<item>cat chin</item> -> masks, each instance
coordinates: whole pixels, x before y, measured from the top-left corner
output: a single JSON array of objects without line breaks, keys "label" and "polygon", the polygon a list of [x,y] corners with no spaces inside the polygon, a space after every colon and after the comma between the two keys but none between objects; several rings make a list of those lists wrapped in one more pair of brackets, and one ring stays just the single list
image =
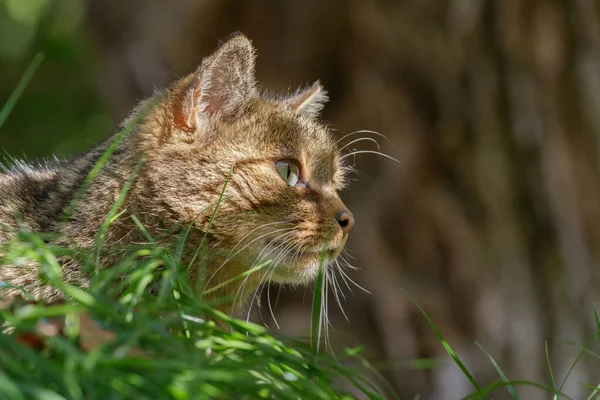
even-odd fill
[{"label": "cat chin", "polygon": [[309,284],[315,280],[318,274],[321,264],[322,264],[325,269],[331,262],[331,260],[322,260],[317,259],[306,262],[298,263],[294,265],[279,265],[275,270],[270,278],[271,281],[280,284],[303,285]]}]

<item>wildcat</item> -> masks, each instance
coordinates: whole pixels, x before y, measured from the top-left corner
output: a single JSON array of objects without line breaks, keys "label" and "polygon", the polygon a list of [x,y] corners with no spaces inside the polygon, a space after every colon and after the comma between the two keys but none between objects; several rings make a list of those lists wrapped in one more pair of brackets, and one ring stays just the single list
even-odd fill
[{"label": "wildcat", "polygon": [[[13,238],[18,225],[32,232],[57,232],[60,245],[93,249],[98,233],[110,209],[120,197],[123,188],[131,179],[131,185],[119,209],[122,213],[109,226],[104,239],[104,245],[140,243],[146,239],[132,217],[136,216],[150,234],[166,237],[167,227],[192,225],[183,262],[192,260],[195,247],[205,238],[208,251],[205,255],[207,286],[211,287],[239,275],[262,260],[273,259],[272,265],[236,284],[215,292],[215,296],[239,295],[247,299],[262,281],[298,284],[307,283],[317,275],[321,262],[332,263],[343,248],[354,222],[353,217],[338,195],[344,184],[345,167],[330,132],[316,119],[328,97],[319,82],[285,99],[260,95],[255,79],[255,50],[248,38],[235,33],[211,55],[203,60],[198,69],[139,105],[121,125],[121,129],[135,124],[129,135],[118,132],[103,143],[73,159],[35,167],[20,162],[0,175],[0,244]],[[25,290],[38,300],[55,301],[61,296],[58,290],[41,282],[37,265],[0,265],[0,281]],[[77,261],[61,261],[63,280],[85,286],[88,279]],[[88,176],[101,157],[115,144],[109,159],[91,182],[82,190]],[[14,296],[21,292],[17,289],[2,290],[1,296]],[[102,257],[102,265],[110,265],[111,257]],[[195,280],[196,268],[189,272]],[[72,205],[67,219],[62,218]],[[211,221],[217,203],[216,217]]]}]

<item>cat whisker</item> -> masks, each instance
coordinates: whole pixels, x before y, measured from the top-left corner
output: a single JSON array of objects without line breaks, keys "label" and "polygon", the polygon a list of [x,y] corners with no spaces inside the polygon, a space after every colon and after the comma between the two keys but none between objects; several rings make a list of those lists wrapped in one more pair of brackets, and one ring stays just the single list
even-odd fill
[{"label": "cat whisker", "polygon": [[328,311],[328,307],[329,303],[328,304],[329,297],[328,299],[329,279],[330,281],[329,275],[330,271],[326,268],[324,272],[324,286],[323,284],[324,291],[324,295],[322,305],[323,303],[323,313],[322,315],[324,319],[324,337],[325,349],[329,349],[331,352],[332,348],[330,341],[329,329],[332,325],[329,319]]},{"label": "cat whisker", "polygon": [[271,302],[270,294],[271,280],[272,276],[275,271],[274,267],[268,279],[266,284],[268,285],[267,290],[267,301],[271,317],[273,320],[278,330],[280,329],[280,327],[276,318],[274,312]]},{"label": "cat whisker", "polygon": [[[265,260],[268,255],[272,253],[279,248],[285,245],[288,239],[294,232],[293,228],[292,230],[287,230],[273,238],[269,239],[260,252],[256,257],[250,268],[251,269],[255,267]],[[271,246],[278,241],[283,241],[280,243],[275,247]],[[268,268],[270,269],[273,264]],[[273,233],[278,232],[274,231]]]},{"label": "cat whisker", "polygon": [[232,252],[236,249],[238,245],[242,243],[245,238],[246,238],[254,232],[260,229],[270,226],[274,225],[288,223],[292,221],[278,221],[276,222],[266,223],[259,226],[253,229],[248,232],[232,247],[231,252]]},{"label": "cat whisker", "polygon": [[328,312],[328,297],[329,275],[330,271],[326,267],[321,265],[320,268],[323,268],[323,281],[320,289],[321,291],[321,300],[319,314],[319,321],[317,339],[317,347],[316,351],[318,352],[320,345],[322,337],[326,349],[331,349],[331,344],[329,338],[329,327],[332,326],[329,319]]},{"label": "cat whisker", "polygon": [[[257,287],[252,296],[248,310],[247,315],[246,321],[248,322],[250,318],[252,310],[252,308],[255,303],[255,299],[259,304],[259,310],[260,308],[260,299],[262,294],[263,286],[263,282],[266,276],[268,275],[269,271],[272,267],[272,265],[271,265],[264,274],[261,278]],[[261,318],[262,320],[262,315]]]},{"label": "cat whisker", "polygon": [[[269,249],[272,243],[287,235],[289,236],[292,232],[286,232],[272,239],[267,243],[261,252],[261,254],[266,250],[268,250],[267,254],[273,251],[273,249]],[[236,302],[236,299],[247,283],[247,282],[250,277],[248,274],[238,289],[235,296],[233,301],[232,310]],[[270,269],[274,268],[272,263],[262,277],[256,290],[254,294],[259,291],[262,281],[267,274]],[[260,255],[254,263],[250,268],[251,269],[257,266],[261,260]],[[254,300],[255,295],[253,295],[250,306],[249,313],[250,314]],[[240,305],[241,307],[241,302],[244,296],[240,296]],[[243,290],[241,293],[243,294]]]},{"label": "cat whisker", "polygon": [[381,150],[381,148],[379,144],[375,139],[368,137],[362,137],[351,141],[340,148],[339,147],[339,151],[341,151],[353,144],[356,143],[363,141],[369,141],[375,143],[375,144],[380,152]]},{"label": "cat whisker", "polygon": [[399,164],[401,164],[401,162],[395,158],[384,153],[378,151],[372,150],[358,150],[347,154],[340,157],[340,160],[343,160],[348,157],[357,155],[358,154],[375,154],[391,160]]},{"label": "cat whisker", "polygon": [[[248,323],[251,315],[252,308],[255,302],[255,299],[260,302],[260,299],[262,295],[262,291],[264,288],[264,284],[268,281],[267,276],[269,275],[269,271],[270,270],[275,267],[269,267],[269,268],[263,276],[262,276],[258,286],[252,297],[246,320]],[[259,310],[260,308],[260,303],[259,305]]]},{"label": "cat whisker", "polygon": [[280,297],[283,286],[282,285],[278,285],[278,289],[277,296],[276,296],[274,308],[277,309],[278,304]]},{"label": "cat whisker", "polygon": [[358,270],[359,268],[352,265],[349,262],[345,257],[354,258],[345,251],[345,248],[339,258],[343,263],[343,264],[344,265],[340,264],[340,268],[347,268],[353,270]]},{"label": "cat whisker", "polygon": [[342,269],[340,265],[340,276],[348,289],[350,291],[353,296],[354,294],[354,293],[347,280],[342,272],[341,273]]},{"label": "cat whisker", "polygon": [[[262,292],[262,289],[264,282],[268,282],[272,276],[278,264],[276,261],[277,257],[275,259],[261,278],[257,289],[253,295],[250,303],[250,307],[247,314],[247,321],[249,321],[254,300],[259,293],[259,296]],[[267,246],[263,249],[257,258],[254,264],[256,265],[260,263],[262,259],[280,247],[286,245],[287,241],[286,239],[280,244],[276,247],[268,250],[264,257],[261,257],[261,254],[268,248],[270,244],[279,239],[286,236],[290,237],[293,232],[287,232],[271,240]],[[279,328],[277,321],[275,322]]]},{"label": "cat whisker", "polygon": [[345,273],[343,269],[341,269],[339,270],[343,277],[345,277],[345,279],[347,279],[357,287],[363,291],[368,294],[372,294],[371,292],[360,285],[353,280]]},{"label": "cat whisker", "polygon": [[[335,273],[333,273],[332,276],[332,283],[333,283],[335,288],[339,289],[339,293],[342,297],[345,301],[346,299],[346,297],[342,289],[340,284],[339,286],[338,278],[337,278]],[[334,264],[337,269],[341,268],[340,267],[340,266],[337,260],[336,260]]]},{"label": "cat whisker", "polygon": [[[278,330],[280,330],[280,327],[274,314],[273,308],[271,304],[271,299],[270,292],[271,284],[270,277],[267,283],[267,301],[270,313],[271,316]],[[274,271],[274,269],[271,274],[271,276]]]},{"label": "cat whisker", "polygon": [[323,298],[322,303],[323,306],[322,311],[322,317],[324,321],[323,327],[324,329],[323,335],[324,337],[325,350],[330,349],[329,339],[329,330],[328,307],[328,291],[329,281],[328,277],[329,277],[328,271],[326,268],[324,271],[323,294]]},{"label": "cat whisker", "polygon": [[267,282],[268,287],[267,290],[267,300],[271,316],[277,327],[278,330],[280,327],[275,316],[271,303],[270,294],[270,290],[271,284],[270,284],[272,276],[275,271],[275,269],[287,255],[291,251],[295,248],[293,243],[289,244],[280,254],[279,261],[274,262],[274,266],[270,275]]},{"label": "cat whisker", "polygon": [[[347,299],[346,298],[338,282],[334,272],[332,270],[332,275],[331,279],[333,290],[334,296],[343,315],[347,322],[349,322],[349,319],[341,303],[340,296],[341,295],[345,301]],[[339,269],[339,265],[336,260],[336,265]]]},{"label": "cat whisker", "polygon": [[269,235],[280,232],[285,231],[290,231],[296,228],[281,228],[264,234],[257,237],[239,249],[232,255],[228,256],[224,262],[219,266],[207,281],[206,286],[208,286],[211,281],[214,277],[225,264],[242,251],[253,243]]},{"label": "cat whisker", "polygon": [[[260,229],[270,226],[287,223],[291,221],[278,221],[280,222],[275,222],[263,224],[253,229],[244,235],[231,249],[226,257],[226,261],[225,262],[229,261],[231,258],[238,254],[239,253],[236,253],[232,256],[231,254],[234,252],[238,245],[240,245],[244,240],[245,239],[254,232]],[[251,242],[245,245],[242,249],[243,249],[252,243],[254,242],[252,240]],[[271,233],[279,231],[280,230],[276,230],[272,232]],[[263,236],[258,237],[262,239]],[[259,238],[254,238],[257,239]]]},{"label": "cat whisker", "polygon": [[[342,289],[342,286],[337,276],[336,278],[336,283],[337,283],[340,290],[340,292],[344,299],[346,299],[344,292]],[[341,268],[342,268],[340,263],[337,259],[335,262],[335,263],[338,273]],[[353,294],[350,288],[346,282],[346,285],[352,294]],[[341,272],[339,275],[340,275],[341,278]]]},{"label": "cat whisker", "polygon": [[[341,253],[343,257],[347,257],[354,260],[356,259],[355,257],[351,255],[347,248],[343,248]],[[353,267],[351,268],[355,268],[357,267]]]},{"label": "cat whisker", "polygon": [[[329,319],[328,312],[328,297],[327,295],[326,306],[326,322],[327,320],[326,329],[326,344],[329,348],[332,357],[338,362],[339,361],[335,354],[333,347],[331,344],[331,337],[329,331],[329,327],[335,331],[335,329],[331,323]],[[335,279],[333,270],[329,270],[330,275],[328,278],[330,284],[331,282],[331,286],[334,291],[334,295],[343,314],[347,321],[349,321],[339,300],[335,291]],[[326,289],[326,294],[328,294],[328,289]]]},{"label": "cat whisker", "polygon": [[[321,341],[321,336],[323,329],[322,322],[323,324],[323,305],[324,287],[325,285],[323,284],[320,289],[321,291],[321,305],[320,303],[318,326],[317,333],[316,352],[318,353]],[[311,325],[311,334],[312,336],[313,329]],[[312,319],[311,322],[312,324]]]},{"label": "cat whisker", "polygon": [[241,293],[240,300],[240,308],[242,305],[242,300],[244,297],[243,295],[245,287],[250,277],[250,275],[249,275],[244,278],[244,279],[237,290],[232,303],[231,309],[231,313],[233,314],[235,309],[235,305],[238,297]]},{"label": "cat whisker", "polygon": [[[291,236],[295,231],[286,232],[269,241],[269,244],[263,248],[257,257],[252,267],[253,268],[264,260],[268,255],[285,246],[288,246],[288,243],[287,243]],[[269,270],[275,268],[279,263],[279,255],[272,260],[270,267],[269,265]],[[282,242],[274,248],[270,248],[271,244],[276,241],[281,239],[283,238]],[[263,257],[263,253],[266,252]]]},{"label": "cat whisker", "polygon": [[[257,257],[256,261],[251,265],[250,269],[256,267],[262,260],[261,256],[263,252],[267,251],[267,255],[276,249],[270,249],[271,244],[277,240],[279,240],[284,237],[289,236],[294,232],[292,231],[290,232],[285,232],[270,240],[261,251]],[[242,305],[241,302],[244,297],[243,294],[243,290],[249,279],[251,275],[247,275],[244,279],[242,283],[236,292],[233,300],[232,307],[232,312],[233,312],[237,298],[241,292],[242,296],[240,298],[240,306]],[[261,279],[257,288],[256,291],[258,291],[260,287],[262,281],[270,269],[274,267],[272,262],[265,274]],[[253,295],[248,313],[248,320],[250,315],[250,314],[254,300],[254,295]]]},{"label": "cat whisker", "polygon": [[258,303],[259,316],[260,316],[262,322],[264,323],[264,321],[261,313],[260,312],[260,308],[261,306],[260,301],[263,289],[264,289],[263,283],[261,278],[261,282],[255,291],[255,292],[251,300],[247,314],[247,316],[246,321],[249,322],[253,306],[254,306],[256,299],[256,303]]},{"label": "cat whisker", "polygon": [[375,131],[369,130],[359,130],[346,134],[336,141],[336,145],[341,141],[346,138],[353,135],[363,133],[373,134],[382,137],[392,145],[394,144],[385,136],[385,135]]}]

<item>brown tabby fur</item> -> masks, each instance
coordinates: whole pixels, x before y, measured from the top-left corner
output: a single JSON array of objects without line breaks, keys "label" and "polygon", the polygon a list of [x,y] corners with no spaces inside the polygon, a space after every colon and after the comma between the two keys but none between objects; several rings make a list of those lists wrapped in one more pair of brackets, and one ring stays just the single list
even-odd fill
[{"label": "brown tabby fur", "polygon": [[[204,235],[229,171],[235,165],[213,225],[207,236],[207,281],[209,287],[238,275],[261,260],[275,258],[274,268],[250,276],[242,289],[239,282],[214,293],[245,298],[256,289],[262,279],[283,283],[305,283],[315,276],[320,252],[327,250],[328,261],[335,259],[345,244],[352,220],[344,230],[335,217],[346,208],[336,192],[344,186],[344,170],[336,144],[325,127],[315,119],[327,98],[319,83],[288,98],[276,99],[259,95],[254,78],[255,51],[247,38],[237,33],[224,43],[214,54],[204,60],[196,72],[181,79],[156,95],[157,102],[127,138],[122,141],[75,207],[68,221],[61,223],[61,218],[90,171],[115,137],[72,160],[38,168],[18,164],[0,176],[0,243],[10,240],[14,235],[18,216],[22,219],[24,228],[36,232],[59,232],[59,243],[80,248],[93,248],[100,227],[141,157],[146,157],[121,208],[124,212],[109,228],[104,243],[108,245],[144,242],[144,237],[130,217],[135,214],[152,235],[164,233],[166,227],[194,225],[183,261],[188,261]],[[0,280],[22,288],[38,299],[53,301],[60,296],[57,290],[40,284],[37,265],[18,266],[4,265],[0,267]],[[278,173],[274,163],[279,160],[297,160],[301,167],[301,182],[291,188]],[[88,280],[77,262],[66,260],[62,263],[64,280],[85,286]],[[147,102],[142,102],[122,126],[143,111]],[[14,296],[18,290],[7,290],[2,295]],[[110,258],[105,257],[102,264],[110,266]]]}]

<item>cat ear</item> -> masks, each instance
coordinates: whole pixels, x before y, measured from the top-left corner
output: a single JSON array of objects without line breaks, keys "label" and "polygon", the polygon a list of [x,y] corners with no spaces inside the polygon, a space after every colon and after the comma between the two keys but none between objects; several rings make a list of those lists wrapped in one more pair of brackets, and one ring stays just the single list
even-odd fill
[{"label": "cat ear", "polygon": [[295,94],[284,101],[289,107],[313,118],[317,117],[323,108],[325,103],[329,100],[327,93],[321,85],[319,81],[316,81],[312,86],[303,90],[300,90]]},{"label": "cat ear", "polygon": [[231,119],[236,117],[253,97],[257,96],[255,73],[255,51],[250,40],[240,33],[233,35],[210,56],[205,58],[193,77],[184,99],[183,109],[188,127],[196,127],[214,119]]}]

